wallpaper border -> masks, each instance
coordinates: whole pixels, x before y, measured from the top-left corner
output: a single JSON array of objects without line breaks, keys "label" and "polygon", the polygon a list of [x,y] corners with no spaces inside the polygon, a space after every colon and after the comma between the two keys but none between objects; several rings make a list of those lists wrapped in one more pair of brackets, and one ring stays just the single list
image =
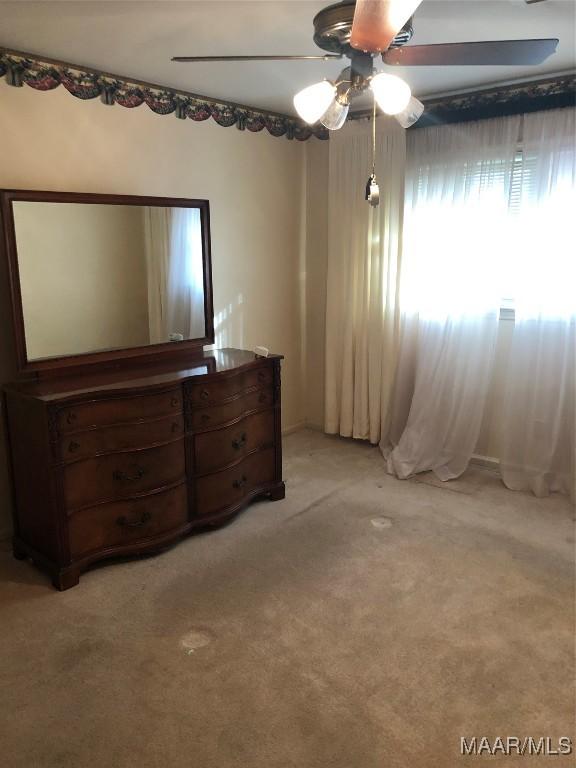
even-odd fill
[{"label": "wallpaper border", "polygon": [[[266,129],[271,136],[306,141],[313,136],[321,140],[329,139],[329,131],[320,125],[310,126],[292,116],[132,79],[61,61],[0,47],[0,77],[4,76],[7,84],[16,87],[28,86],[38,91],[53,90],[61,85],[73,96],[82,100],[100,99],[104,105],[117,105],[132,109],[145,103],[155,114],[164,115],[174,114],[178,118],[200,122],[211,118],[221,127],[231,127],[256,133]],[[434,125],[462,122],[576,105],[576,73],[570,72],[538,80],[512,83],[436,97],[422,98],[426,111],[412,129]],[[357,120],[369,117],[372,111],[362,110],[350,113],[349,119]]]},{"label": "wallpaper border", "polygon": [[[576,106],[576,73],[562,73],[545,79],[512,83],[436,97],[421,98],[426,110],[421,118],[410,130],[436,125],[464,122],[483,119],[572,106]],[[372,112],[364,110],[350,115],[351,119],[361,119],[369,117]]]},{"label": "wallpaper border", "polygon": [[155,113],[161,115],[173,114],[180,119],[190,119],[196,122],[212,119],[221,127],[232,127],[257,133],[265,129],[271,136],[306,141],[312,136],[325,141],[328,137],[328,131],[322,126],[311,127],[291,116],[128,78],[64,62],[0,47],[0,77],[4,76],[7,84],[14,87],[28,86],[38,91],[51,91],[62,85],[72,96],[82,100],[100,99],[103,104],[110,106],[117,104],[126,108],[133,108],[145,104]]}]

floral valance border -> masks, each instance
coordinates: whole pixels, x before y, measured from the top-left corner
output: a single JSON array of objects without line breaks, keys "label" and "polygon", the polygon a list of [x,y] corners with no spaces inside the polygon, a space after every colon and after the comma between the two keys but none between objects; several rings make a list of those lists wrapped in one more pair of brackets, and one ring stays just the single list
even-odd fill
[{"label": "floral valance border", "polygon": [[[52,90],[62,85],[71,95],[83,100],[99,98],[106,105],[118,104],[129,109],[145,104],[154,112],[161,115],[173,114],[180,119],[190,119],[197,122],[212,118],[219,126],[232,127],[256,133],[265,130],[272,136],[305,141],[312,136],[322,140],[329,139],[329,131],[320,125],[311,127],[294,117],[135,80],[26,53],[0,48],[0,77],[4,76],[9,85],[19,87],[26,85],[38,91]],[[413,128],[494,117],[576,105],[576,74],[568,73],[536,81],[511,84],[468,92],[424,99],[425,113]],[[362,110],[349,114],[351,119],[369,118],[370,112]]]},{"label": "floral valance border", "polygon": [[24,53],[0,48],[0,77],[4,76],[9,85],[19,87],[26,85],[38,91],[50,91],[62,85],[71,95],[83,100],[99,98],[106,105],[116,104],[131,109],[146,104],[154,113],[162,115],[174,114],[179,119],[190,119],[197,122],[212,119],[221,127],[232,127],[256,133],[266,129],[271,136],[305,141],[312,136],[322,139],[328,139],[328,131],[322,127],[310,127],[293,117],[156,85],[127,79],[122,77]]},{"label": "floral valance border", "polygon": [[[534,81],[508,84],[462,93],[457,93],[438,97],[422,98],[426,111],[411,130],[434,125],[463,122],[551,109],[576,106],[576,73],[565,73],[544,79]],[[369,118],[372,112],[365,110],[349,116],[353,119]]]},{"label": "floral valance border", "polygon": [[498,86],[491,88],[424,100],[425,112],[422,119],[416,125],[422,127],[444,123],[462,122],[572,106],[576,104],[576,74],[570,73],[535,81]]}]

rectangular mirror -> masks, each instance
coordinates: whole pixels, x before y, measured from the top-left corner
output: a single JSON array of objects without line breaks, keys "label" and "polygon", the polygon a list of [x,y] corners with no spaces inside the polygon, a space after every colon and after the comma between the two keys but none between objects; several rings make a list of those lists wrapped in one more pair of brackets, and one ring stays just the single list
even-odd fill
[{"label": "rectangular mirror", "polygon": [[20,346],[25,354],[25,367],[82,355],[104,357],[110,352],[117,359],[122,350],[143,352],[150,347],[166,349],[166,345],[186,343],[199,346],[213,342],[208,201],[49,193],[5,192],[2,206],[6,244],[11,267],[16,320],[21,332]]}]

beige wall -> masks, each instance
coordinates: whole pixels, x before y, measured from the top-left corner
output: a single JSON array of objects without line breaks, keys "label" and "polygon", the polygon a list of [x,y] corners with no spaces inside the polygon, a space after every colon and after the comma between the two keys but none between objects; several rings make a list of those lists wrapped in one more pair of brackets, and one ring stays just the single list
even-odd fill
[{"label": "beige wall", "polygon": [[[14,88],[1,83],[0,91],[0,187],[206,198],[210,200],[213,259],[213,274],[217,345],[250,348],[260,344],[285,355],[283,374],[283,420],[286,428],[304,421],[301,361],[302,338],[299,293],[300,250],[300,210],[305,144],[220,126],[211,121],[199,123],[154,114],[144,106],[131,110],[94,101],[83,102],[70,96],[63,88],[41,94],[27,87]],[[12,344],[7,315],[5,265],[0,265],[0,380],[5,381],[14,376]],[[4,457],[0,454],[0,530],[6,530],[9,510],[7,476]]]},{"label": "beige wall", "polygon": [[28,360],[140,345],[149,344],[148,300],[144,232],[141,208],[125,206],[17,201],[13,205]]},{"label": "beige wall", "polygon": [[328,240],[328,174],[329,142],[309,141],[306,145],[306,331],[306,420],[309,425],[322,428],[324,424],[325,331],[327,258]]}]

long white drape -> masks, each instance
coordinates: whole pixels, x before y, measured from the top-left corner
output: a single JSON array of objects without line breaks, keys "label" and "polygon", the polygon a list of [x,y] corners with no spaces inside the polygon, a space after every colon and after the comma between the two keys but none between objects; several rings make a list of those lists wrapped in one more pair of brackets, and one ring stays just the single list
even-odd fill
[{"label": "long white drape", "polygon": [[166,326],[163,308],[166,298],[166,292],[167,266],[169,262],[170,222],[170,209],[158,207],[147,207],[143,209],[145,238],[148,300],[149,334],[151,343],[160,343],[168,340],[168,330]]},{"label": "long white drape", "polygon": [[155,343],[168,341],[171,334],[181,334],[185,339],[205,336],[204,319],[204,298],[201,223],[200,210],[193,208],[173,208],[149,207],[144,210],[148,287],[150,342]]},{"label": "long white drape", "polygon": [[574,217],[576,213],[576,109],[562,109],[526,115],[524,119],[522,144],[527,170],[520,183],[518,211],[515,221],[514,279],[515,289],[515,326],[507,374],[507,389],[503,413],[501,470],[504,482],[510,488],[531,490],[538,496],[548,495],[552,491],[574,492],[575,376],[576,318],[576,262]]},{"label": "long white drape", "polygon": [[556,490],[574,493],[576,274],[573,221],[576,208],[575,109],[561,110],[416,130],[408,133],[406,203],[402,213],[403,137],[389,122],[378,131],[378,171],[383,197],[380,208],[371,209],[361,195],[370,167],[370,125],[356,123],[330,137],[329,242],[327,293],[326,422],[328,432],[380,442],[390,472],[402,478],[430,469],[442,480],[458,477],[466,468],[477,444],[490,383],[501,306],[515,307],[515,330],[506,374],[507,386],[502,420],[501,465],[503,480],[509,488],[528,489],[541,496]]},{"label": "long white drape", "polygon": [[380,444],[391,472],[402,478],[430,469],[442,480],[458,477],[466,469],[477,441],[490,380],[498,323],[500,293],[495,276],[503,249],[509,248],[506,223],[510,194],[511,172],[516,151],[520,118],[503,118],[467,124],[420,129],[408,134],[408,148],[403,271],[401,284],[402,342],[390,429]]},{"label": "long white drape", "polygon": [[329,154],[329,232],[326,327],[326,387],[325,428],[327,432],[379,442],[383,419],[387,418],[396,362],[399,323],[398,280],[400,269],[405,152],[405,133],[393,119],[379,119],[377,133],[377,160],[376,171],[380,184],[381,199],[379,207],[373,209],[364,199],[365,184],[371,171],[371,127],[367,121],[354,121],[331,135]]}]

